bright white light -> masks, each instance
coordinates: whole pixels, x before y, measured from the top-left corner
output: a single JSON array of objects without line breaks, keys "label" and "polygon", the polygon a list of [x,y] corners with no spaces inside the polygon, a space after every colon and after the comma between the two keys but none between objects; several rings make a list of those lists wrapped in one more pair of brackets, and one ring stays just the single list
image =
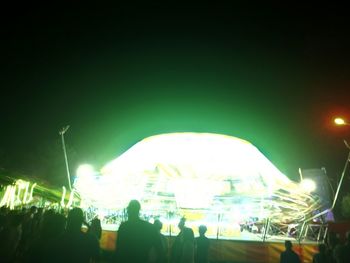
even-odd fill
[{"label": "bright white light", "polygon": [[302,189],[307,192],[310,193],[316,190],[316,185],[314,181],[310,179],[303,179],[300,184]]},{"label": "bright white light", "polygon": [[334,123],[337,125],[346,125],[346,123],[344,119],[339,117],[338,117],[334,119]]},{"label": "bright white light", "polygon": [[79,166],[76,173],[78,177],[85,177],[94,175],[94,169],[91,165],[87,164],[84,164]]}]

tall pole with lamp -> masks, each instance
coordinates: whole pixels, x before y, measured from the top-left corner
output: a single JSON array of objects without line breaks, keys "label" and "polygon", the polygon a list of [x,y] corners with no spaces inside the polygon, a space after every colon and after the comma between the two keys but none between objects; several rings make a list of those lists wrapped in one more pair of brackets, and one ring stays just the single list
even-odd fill
[{"label": "tall pole with lamp", "polygon": [[[341,176],[339,181],[337,187],[333,200],[333,202],[331,208],[329,208],[305,220],[302,225],[300,232],[299,243],[301,240],[302,236],[306,223],[310,222],[312,220],[328,213],[329,212],[331,212],[334,208],[336,204],[342,184],[349,166],[350,160],[350,147],[346,140],[344,140],[344,143],[347,149],[349,150]],[[346,122],[343,118],[338,117],[334,119],[334,123],[339,126],[350,126],[350,123]],[[324,234],[327,234],[327,230],[326,233]]]},{"label": "tall pole with lamp", "polygon": [[68,125],[64,127],[59,131],[60,136],[61,134],[62,145],[64,156],[66,168],[68,183],[69,189],[72,190],[71,186],[70,175],[68,161],[66,150],[64,136],[65,132],[66,133],[70,126]]}]

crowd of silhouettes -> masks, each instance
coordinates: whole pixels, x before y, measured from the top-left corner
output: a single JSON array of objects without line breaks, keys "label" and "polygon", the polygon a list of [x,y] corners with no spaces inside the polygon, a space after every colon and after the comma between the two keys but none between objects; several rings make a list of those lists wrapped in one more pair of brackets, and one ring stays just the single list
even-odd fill
[{"label": "crowd of silhouettes", "polygon": [[[87,224],[84,220],[84,214],[81,208],[74,208],[68,211],[58,212],[52,209],[46,210],[33,206],[28,209],[10,210],[5,207],[0,207],[0,262],[33,262],[37,263],[46,262],[99,262],[101,258],[99,242],[102,235],[101,222],[97,217]],[[186,226],[186,218],[181,218],[178,224],[179,234],[173,239],[169,239],[161,233],[163,223],[157,218],[152,224],[140,218],[141,204],[136,200],[131,200],[127,207],[127,220],[121,223],[117,232],[115,256],[110,260],[117,263],[199,263],[209,263],[210,240],[205,236],[208,227],[202,225],[198,227],[199,237],[195,238],[193,230]],[[325,243],[318,245],[318,252],[313,255],[313,263],[350,263],[350,233],[347,233],[345,242],[341,243],[336,233],[330,232]],[[299,256],[293,249],[292,242],[288,240],[285,244],[285,250],[280,255],[280,263],[298,263],[302,262]]]},{"label": "crowd of silhouettes", "polygon": [[168,245],[170,240],[161,234],[162,224],[158,218],[152,224],[140,218],[140,214],[141,204],[136,200],[131,200],[127,208],[128,221],[122,222],[118,230],[116,242],[116,256],[115,261],[119,263],[133,262],[134,263],[145,263],[150,262],[161,263],[165,263],[169,262],[174,263],[207,263],[209,252],[209,240],[205,235],[207,229],[204,225],[199,227],[200,238],[195,239],[193,230],[185,225],[187,219],[181,218],[178,226],[180,231],[173,242],[172,246]]},{"label": "crowd of silhouettes", "polygon": [[313,263],[346,263],[350,262],[350,232],[346,233],[346,235],[345,242],[341,242],[340,238],[339,238],[338,234],[334,233],[335,232],[330,232],[328,236],[325,244],[320,244],[318,248],[319,252],[315,254],[313,259]]},{"label": "crowd of silhouettes", "polygon": [[[318,252],[313,255],[312,263],[350,263],[350,232],[347,233],[345,243],[341,242],[338,235],[331,231],[328,235],[325,243],[320,243],[318,246]],[[297,253],[293,250],[291,241],[287,240],[285,243],[285,251],[282,252],[280,256],[280,263],[300,263],[301,260]]]},{"label": "crowd of silhouettes", "polygon": [[79,208],[72,208],[66,216],[64,210],[61,214],[52,209],[45,211],[32,205],[31,209],[11,210],[4,207],[0,208],[0,262],[26,262],[30,263],[51,262],[98,262],[100,255],[99,239],[101,235],[102,228],[98,221],[94,220],[91,225],[85,224],[88,228],[82,228],[84,220],[83,211]]}]

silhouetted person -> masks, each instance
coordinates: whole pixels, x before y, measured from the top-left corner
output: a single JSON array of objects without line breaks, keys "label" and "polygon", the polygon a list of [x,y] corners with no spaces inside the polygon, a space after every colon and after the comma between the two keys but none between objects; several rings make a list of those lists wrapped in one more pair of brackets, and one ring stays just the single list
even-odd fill
[{"label": "silhouetted person", "polygon": [[122,223],[121,224],[118,230],[116,244],[116,258],[118,263],[137,263],[158,262],[163,260],[164,256],[162,253],[160,238],[154,226],[148,222],[140,219],[139,214],[141,207],[140,203],[136,200],[131,200],[127,208],[128,220]]},{"label": "silhouetted person", "polygon": [[162,222],[158,219],[156,219],[153,224],[156,229],[158,234],[159,234],[161,241],[163,253],[165,257],[165,262],[167,262],[168,252],[168,241],[166,237],[161,233],[161,230],[163,226]]},{"label": "silhouetted person", "polygon": [[98,241],[99,239],[100,241],[102,234],[102,229],[100,220],[98,218],[94,218],[91,222],[88,231],[88,233],[96,237]]},{"label": "silhouetted person", "polygon": [[339,254],[337,258],[337,263],[349,263],[350,261],[350,232],[347,232],[346,235],[346,243],[342,246],[339,249]]},{"label": "silhouetted person", "polygon": [[53,261],[51,256],[54,254],[56,247],[58,238],[63,234],[65,227],[66,223],[66,219],[63,215],[57,214],[53,211],[49,209],[43,216],[42,228],[37,239],[32,241],[30,246],[28,252],[25,257],[25,262],[41,263],[42,262],[49,262]]},{"label": "silhouetted person", "polygon": [[19,243],[21,239],[22,233],[22,228],[21,223],[22,225],[23,216],[15,213],[16,212],[10,212],[8,216],[8,220],[0,234],[0,261],[5,263],[6,262],[14,262],[17,250],[19,247]]},{"label": "silhouetted person", "polygon": [[33,231],[34,221],[35,223],[34,217],[37,211],[37,207],[35,206],[31,206],[29,210],[26,214],[23,215],[22,228],[22,237],[18,246],[18,254],[22,254],[26,252],[35,233]]},{"label": "silhouetted person", "polygon": [[7,217],[8,211],[8,209],[4,206],[3,205],[0,209],[0,233],[1,231],[5,226],[6,225],[8,216]]},{"label": "silhouetted person", "polygon": [[292,249],[292,245],[291,241],[287,240],[286,242],[285,240],[285,246],[286,250],[285,251],[281,253],[280,258],[280,263],[299,263],[301,262],[299,257]]},{"label": "silhouetted person", "polygon": [[23,261],[24,259],[23,258],[28,254],[29,250],[29,249],[33,244],[39,237],[40,232],[42,223],[43,208],[38,208],[34,206],[32,206],[26,216],[25,224],[23,224],[23,229],[22,238],[17,256],[19,261]]},{"label": "silhouetted person", "polygon": [[326,253],[331,263],[335,263],[338,261],[335,259],[339,258],[340,248],[341,246],[339,238],[337,233],[333,232],[329,232],[329,233],[327,236],[327,249]]},{"label": "silhouetted person", "polygon": [[53,256],[52,261],[59,262],[95,262],[99,257],[99,243],[95,237],[87,233],[82,232],[81,230],[84,219],[83,212],[80,208],[73,208],[68,214],[66,231],[63,234],[58,240],[54,255]]},{"label": "silhouetted person", "polygon": [[182,252],[182,237],[185,226],[186,219],[183,216],[178,223],[178,229],[179,227],[180,231],[175,240],[172,246],[171,253],[171,260],[170,258],[171,263],[179,263]]},{"label": "silhouetted person", "polygon": [[193,230],[189,228],[185,227],[184,227],[182,231],[183,232],[181,238],[181,248],[182,253],[180,259],[180,263],[194,263],[194,240],[195,242]]},{"label": "silhouetted person", "polygon": [[195,262],[198,263],[208,263],[209,249],[209,245],[210,247],[209,239],[205,236],[206,230],[207,232],[207,227],[203,225],[202,225],[200,226],[199,227],[199,235],[201,235],[197,238],[196,239],[196,251]]},{"label": "silhouetted person", "polygon": [[318,247],[319,252],[314,255],[313,258],[313,263],[329,263],[329,259],[327,254],[326,253],[326,245],[324,244],[319,244]]},{"label": "silhouetted person", "polygon": [[31,238],[35,238],[39,233],[41,229],[42,225],[43,217],[43,208],[38,208],[36,212],[33,216],[33,220],[31,228]]}]

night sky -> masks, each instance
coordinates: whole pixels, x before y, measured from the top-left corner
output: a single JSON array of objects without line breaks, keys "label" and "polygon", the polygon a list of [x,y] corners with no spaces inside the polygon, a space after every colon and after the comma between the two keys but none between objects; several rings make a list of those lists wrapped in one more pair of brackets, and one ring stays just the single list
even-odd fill
[{"label": "night sky", "polygon": [[190,131],[222,133],[246,139],[255,145],[283,172],[292,179],[298,179],[298,168],[326,168],[330,177],[336,179],[343,167],[347,152],[342,140],[350,137],[350,128],[333,128],[332,117],[339,113],[350,120],[350,51],[349,17],[344,7],[333,5],[327,6],[279,7],[266,5],[245,7],[231,6],[188,6],[169,2],[165,4],[149,3],[142,6],[91,6],[76,4],[61,6],[20,6],[3,8],[1,22],[1,88],[0,167],[8,170],[44,180],[56,185],[65,184],[66,175],[60,138],[58,132],[65,125],[71,125],[65,136],[72,174],[81,163],[90,163],[99,168],[145,137],[166,132]]}]

